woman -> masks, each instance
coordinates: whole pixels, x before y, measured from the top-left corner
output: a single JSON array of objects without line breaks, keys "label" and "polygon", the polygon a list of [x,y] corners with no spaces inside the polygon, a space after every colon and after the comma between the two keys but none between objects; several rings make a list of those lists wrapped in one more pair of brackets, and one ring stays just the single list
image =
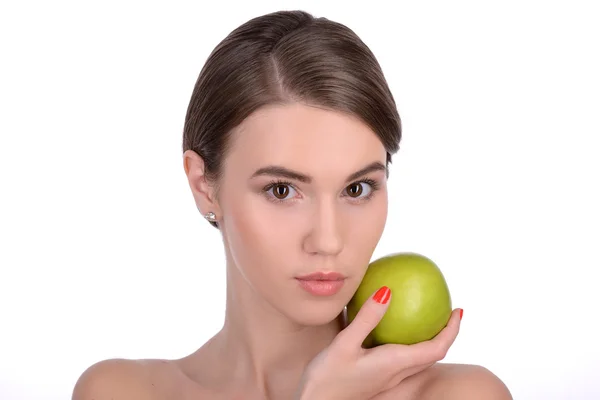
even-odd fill
[{"label": "woman", "polygon": [[343,311],[361,280],[386,223],[388,166],[399,147],[401,135],[400,118],[381,69],[367,46],[348,27],[298,11],[274,13],[250,20],[231,33],[211,54],[197,80],[186,117],[183,141],[184,167],[197,208],[222,235],[227,259],[227,306],[224,327],[196,352],[180,360],[106,360],[92,366],[80,377],[73,394],[74,400],[101,399],[438,399],[511,399],[510,394],[503,383],[486,369],[475,366],[439,364],[457,335],[463,310],[455,310],[446,328],[433,340],[412,346],[386,345],[367,350],[360,345],[383,315],[392,295],[385,286],[372,296],[352,323],[345,327]]}]

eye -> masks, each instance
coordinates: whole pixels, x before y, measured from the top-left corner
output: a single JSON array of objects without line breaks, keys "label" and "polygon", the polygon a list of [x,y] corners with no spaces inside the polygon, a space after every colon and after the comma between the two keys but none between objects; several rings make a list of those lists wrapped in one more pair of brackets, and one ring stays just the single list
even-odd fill
[{"label": "eye", "polygon": [[363,192],[363,187],[359,181],[358,183],[354,183],[350,185],[347,187],[347,191],[350,197],[359,197]]},{"label": "eye", "polygon": [[367,197],[370,193],[371,187],[372,186],[365,182],[357,182],[350,185],[346,188],[346,192],[347,192],[349,197],[355,198],[359,198],[365,192]]},{"label": "eye", "polygon": [[345,196],[352,198],[352,201],[360,203],[370,200],[373,195],[379,188],[379,183],[372,179],[365,179],[360,181],[352,183],[346,187],[345,192],[346,192]]},{"label": "eye", "polygon": [[271,194],[272,192],[273,196],[279,200],[284,200],[290,193],[293,190],[289,185],[285,184],[280,183],[273,185],[271,189]]},{"label": "eye", "polygon": [[293,186],[290,182],[280,181],[273,181],[263,188],[263,192],[268,199],[268,200],[276,202],[286,202],[293,199],[296,195],[296,191]]}]

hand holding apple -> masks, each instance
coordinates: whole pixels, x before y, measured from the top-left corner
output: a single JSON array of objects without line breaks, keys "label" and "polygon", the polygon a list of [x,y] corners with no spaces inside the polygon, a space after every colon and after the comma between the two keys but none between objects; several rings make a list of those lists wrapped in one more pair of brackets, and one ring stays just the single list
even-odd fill
[{"label": "hand holding apple", "polygon": [[328,400],[332,399],[359,400],[369,399],[393,389],[405,379],[424,370],[436,362],[442,360],[458,334],[460,325],[460,310],[454,310],[447,324],[433,339],[410,345],[396,344],[386,344],[367,349],[361,346],[366,337],[389,311],[390,303],[394,302],[394,295],[387,286],[375,289],[357,312],[351,323],[336,336],[332,343],[312,360],[304,371],[295,396],[296,400]]},{"label": "hand holding apple", "polygon": [[385,285],[390,288],[393,297],[386,313],[378,324],[369,335],[364,344],[368,347],[389,343],[408,345],[425,341],[433,338],[448,324],[452,311],[451,297],[448,286],[442,273],[435,263],[425,256],[414,253],[395,253],[374,261],[370,264],[360,285],[347,307],[349,323],[355,318],[360,308],[376,289]]}]

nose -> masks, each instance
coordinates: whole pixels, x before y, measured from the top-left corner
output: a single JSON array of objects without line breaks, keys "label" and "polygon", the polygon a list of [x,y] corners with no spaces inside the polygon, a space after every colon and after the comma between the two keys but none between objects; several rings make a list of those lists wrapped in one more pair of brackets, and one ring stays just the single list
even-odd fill
[{"label": "nose", "polygon": [[344,245],[342,231],[341,222],[335,206],[334,201],[329,202],[323,202],[316,208],[314,213],[311,217],[309,234],[305,237],[303,246],[305,251],[311,254],[317,254],[327,256],[334,256],[338,254],[342,251]]}]

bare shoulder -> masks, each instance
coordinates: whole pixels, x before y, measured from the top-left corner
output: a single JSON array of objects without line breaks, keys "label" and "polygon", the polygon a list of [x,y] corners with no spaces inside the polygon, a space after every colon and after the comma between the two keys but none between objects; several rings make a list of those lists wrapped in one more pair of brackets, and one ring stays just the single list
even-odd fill
[{"label": "bare shoulder", "polygon": [[77,381],[73,390],[72,400],[115,400],[126,399],[130,400],[143,399],[163,399],[167,393],[171,392],[174,384],[170,363],[165,360],[141,360],[109,359],[94,364],[85,370]]},{"label": "bare shoulder", "polygon": [[469,400],[513,400],[512,396],[509,390],[502,380],[489,370],[481,366],[464,364],[447,364],[439,363],[430,368],[421,391],[420,400],[446,399]]}]

